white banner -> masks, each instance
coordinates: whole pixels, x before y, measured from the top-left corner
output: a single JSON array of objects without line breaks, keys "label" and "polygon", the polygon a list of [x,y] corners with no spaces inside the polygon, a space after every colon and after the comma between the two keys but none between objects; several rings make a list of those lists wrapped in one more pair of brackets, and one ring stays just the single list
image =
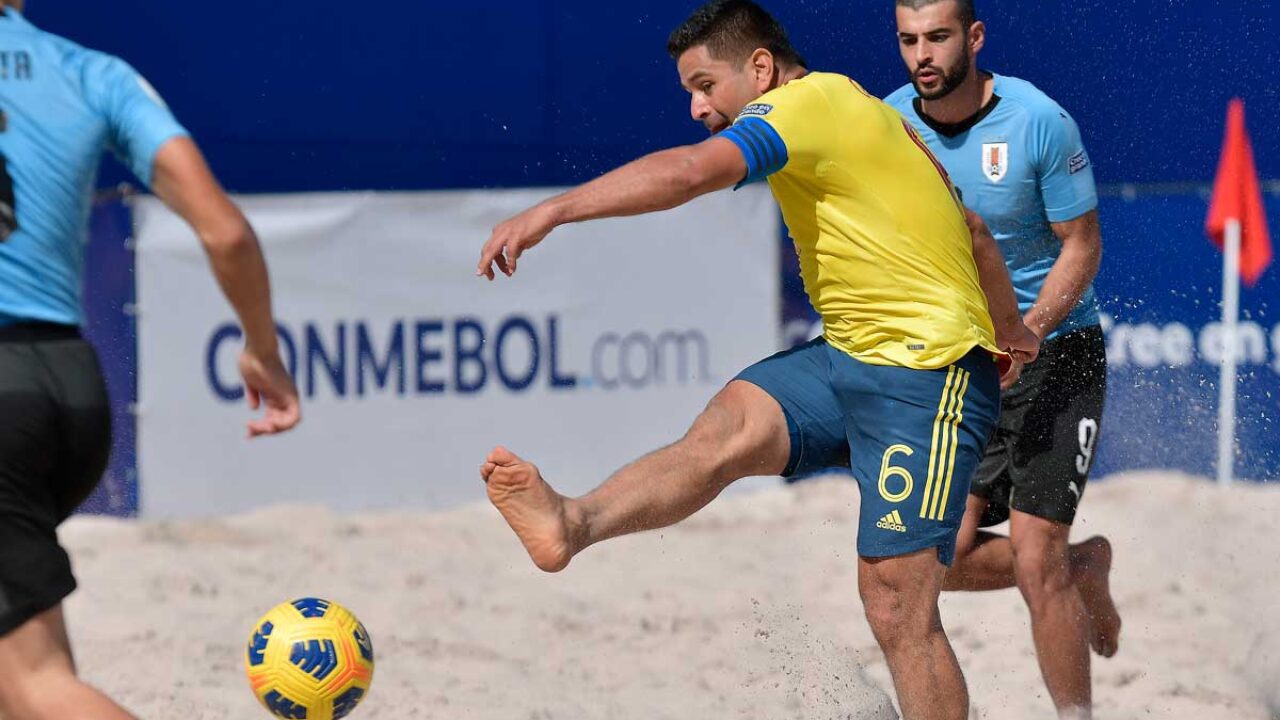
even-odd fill
[{"label": "white banner", "polygon": [[779,347],[779,216],[765,189],[715,193],[671,212],[563,227],[522,258],[518,275],[489,283],[473,275],[480,247],[495,224],[548,194],[544,191],[258,196],[238,199],[262,239],[271,270],[282,348],[303,396],[304,423],[287,436],[246,441],[244,424],[249,417],[235,365],[242,337],[190,229],[151,197],[136,203],[139,364],[139,483],[141,514],[152,517],[216,514],[276,503],[322,504],[339,509],[447,506],[484,497],[478,468],[490,448],[500,443],[538,463],[546,476],[567,493],[583,492],[638,455],[677,439],[711,396],[740,369]]}]

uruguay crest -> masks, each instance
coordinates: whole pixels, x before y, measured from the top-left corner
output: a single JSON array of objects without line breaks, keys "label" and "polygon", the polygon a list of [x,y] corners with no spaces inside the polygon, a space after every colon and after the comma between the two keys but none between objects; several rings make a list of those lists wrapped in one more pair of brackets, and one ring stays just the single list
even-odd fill
[{"label": "uruguay crest", "polygon": [[985,143],[982,147],[982,173],[991,182],[998,183],[1006,176],[1008,168],[1008,143]]}]

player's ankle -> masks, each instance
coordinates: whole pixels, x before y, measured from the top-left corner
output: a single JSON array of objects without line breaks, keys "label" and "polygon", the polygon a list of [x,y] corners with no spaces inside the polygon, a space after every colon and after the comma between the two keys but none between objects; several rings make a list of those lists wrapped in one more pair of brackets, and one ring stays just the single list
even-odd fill
[{"label": "player's ankle", "polygon": [[563,515],[566,537],[570,557],[574,556],[598,540],[592,533],[591,514],[585,505],[581,500],[573,498],[563,498]]}]

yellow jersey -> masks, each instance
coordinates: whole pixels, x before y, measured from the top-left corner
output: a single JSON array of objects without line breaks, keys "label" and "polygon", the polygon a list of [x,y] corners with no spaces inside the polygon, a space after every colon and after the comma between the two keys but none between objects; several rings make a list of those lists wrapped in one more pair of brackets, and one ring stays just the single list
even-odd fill
[{"label": "yellow jersey", "polygon": [[979,279],[962,207],[944,170],[898,112],[866,92],[847,76],[810,72],[767,93],[743,109],[733,125],[720,134],[737,144],[747,159],[748,173],[742,184],[767,179],[797,249],[805,290],[824,323],[827,343],[869,364],[934,369],[952,364],[978,345],[998,353],[992,322]]}]

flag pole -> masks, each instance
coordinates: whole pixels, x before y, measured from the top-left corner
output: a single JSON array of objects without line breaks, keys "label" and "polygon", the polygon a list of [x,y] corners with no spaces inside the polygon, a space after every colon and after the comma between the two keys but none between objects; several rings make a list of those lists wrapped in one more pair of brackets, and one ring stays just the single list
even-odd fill
[{"label": "flag pole", "polygon": [[1241,237],[1242,233],[1241,222],[1236,218],[1230,218],[1225,222],[1224,243],[1224,271],[1222,317],[1222,338],[1223,352],[1219,388],[1219,423],[1217,479],[1220,486],[1227,486],[1233,481],[1235,440],[1237,362],[1239,349],[1238,330]]}]

